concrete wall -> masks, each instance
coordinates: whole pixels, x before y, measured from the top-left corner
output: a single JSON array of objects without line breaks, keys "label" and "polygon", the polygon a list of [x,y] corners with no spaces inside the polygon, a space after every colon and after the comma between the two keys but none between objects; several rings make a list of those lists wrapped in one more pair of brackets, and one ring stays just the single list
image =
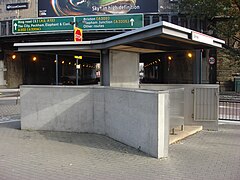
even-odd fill
[{"label": "concrete wall", "polygon": [[[187,125],[202,125],[203,129],[210,130],[218,130],[218,120],[219,98],[219,86],[217,85],[199,84],[141,84],[140,88],[144,89],[161,90],[167,90],[179,88],[184,88],[184,124]],[[208,112],[215,112],[209,114]],[[197,113],[201,111],[201,114]]]},{"label": "concrete wall", "polygon": [[21,129],[44,130],[62,131],[79,132],[93,132],[93,88],[80,88],[69,87],[69,89],[65,88],[49,88],[45,86],[40,88],[27,87],[21,88]]},{"label": "concrete wall", "polygon": [[21,129],[60,131],[82,132],[103,134],[140,150],[154,157],[167,157],[168,153],[169,115],[169,95],[167,91],[162,92],[128,89],[121,89],[117,88],[93,86],[89,87],[83,87],[45,86],[21,86]]},{"label": "concrete wall", "polygon": [[23,68],[21,54],[14,53],[16,54],[16,59],[13,60],[12,58],[13,52],[7,52],[5,55],[4,60],[6,61],[4,61],[6,68],[6,81],[7,87],[12,88],[18,88],[23,82]]},{"label": "concrete wall", "polygon": [[135,88],[139,88],[139,53],[135,53],[127,52],[122,51],[110,50],[110,57],[109,55],[110,61],[110,86],[115,87]]},{"label": "concrete wall", "polygon": [[40,0],[32,0],[30,1],[29,2],[29,8],[27,9],[20,10],[19,13],[20,18],[34,18],[38,17],[38,1]]},{"label": "concrete wall", "polygon": [[5,70],[4,65],[4,61],[2,60],[0,60],[0,86],[2,86],[6,85],[6,82],[4,78],[4,72]]},{"label": "concrete wall", "polygon": [[158,154],[157,149],[158,151],[158,110],[157,106],[158,102],[158,93],[150,93],[121,90],[107,89],[105,96],[105,108],[106,134],[110,137],[126,144],[130,144],[134,147],[148,153],[149,154],[154,155]]},{"label": "concrete wall", "polygon": [[167,157],[168,155],[169,137],[170,118],[170,114],[169,116],[170,111],[170,107],[169,96],[170,96],[169,92],[165,91],[161,91],[163,92],[158,92],[158,132],[158,157]]}]

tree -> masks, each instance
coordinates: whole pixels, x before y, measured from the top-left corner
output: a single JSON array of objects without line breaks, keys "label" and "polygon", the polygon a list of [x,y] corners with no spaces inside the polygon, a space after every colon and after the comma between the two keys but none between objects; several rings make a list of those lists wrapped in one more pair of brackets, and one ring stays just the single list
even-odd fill
[{"label": "tree", "polygon": [[240,0],[180,0],[178,6],[180,14],[181,13],[187,16],[192,17],[196,17],[198,18],[207,20],[208,24],[208,30],[212,30],[214,31],[214,35],[220,38],[224,38],[226,40],[228,48],[233,48],[234,41],[236,41],[236,36],[238,40],[239,39],[240,33]]},{"label": "tree", "polygon": [[226,41],[225,49],[218,50],[217,76],[218,82],[228,82],[233,84],[233,80],[234,74],[240,73],[240,0],[180,0],[177,6],[178,6],[179,13],[184,14],[184,16],[188,16],[192,18],[198,18],[204,20],[206,20],[207,24],[207,32],[214,32],[210,34]]}]

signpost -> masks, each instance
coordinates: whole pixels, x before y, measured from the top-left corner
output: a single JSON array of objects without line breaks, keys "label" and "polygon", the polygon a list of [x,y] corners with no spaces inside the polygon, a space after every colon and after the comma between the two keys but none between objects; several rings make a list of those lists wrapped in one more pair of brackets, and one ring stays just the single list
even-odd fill
[{"label": "signpost", "polygon": [[[78,80],[79,80],[79,71],[78,71],[80,69],[80,65],[78,64],[78,61],[79,59],[82,59],[82,56],[74,56],[75,59],[76,59],[76,85],[80,84],[78,83]],[[80,75],[82,75],[80,74]],[[80,72],[81,73],[81,72]]]},{"label": "signpost", "polygon": [[[40,33],[45,32],[68,31],[74,31],[74,23],[78,29],[79,28],[83,30],[114,30],[133,29],[143,27],[143,14],[127,14],[123,15],[109,15],[87,16],[67,17],[49,18],[45,18],[23,19],[14,19],[12,22],[12,30],[13,34],[22,33]],[[79,38],[82,33],[78,30],[76,30],[76,34]]]},{"label": "signpost", "polygon": [[213,65],[214,63],[215,65],[215,58],[214,57],[210,57],[209,60],[209,64]]},{"label": "signpost", "polygon": [[73,31],[74,28],[71,22],[74,22],[74,17],[64,17],[62,18],[45,18],[27,19],[16,19],[11,22],[13,22],[12,29],[13,34],[20,33],[26,33],[45,32],[66,31]]},{"label": "signpost", "polygon": [[89,16],[79,16],[74,18],[76,18],[75,20],[78,27],[84,30],[108,30],[127,29],[133,29],[143,27],[143,14],[127,14],[123,15],[109,15]]}]

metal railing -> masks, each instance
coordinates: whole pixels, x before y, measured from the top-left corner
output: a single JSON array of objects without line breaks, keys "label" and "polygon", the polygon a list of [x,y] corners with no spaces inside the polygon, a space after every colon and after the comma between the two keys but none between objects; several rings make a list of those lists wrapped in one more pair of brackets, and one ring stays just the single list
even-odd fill
[{"label": "metal railing", "polygon": [[222,120],[227,120],[240,121],[240,99],[220,99],[219,106],[219,119]]},{"label": "metal railing", "polygon": [[7,101],[11,100],[16,102],[16,104],[18,104],[20,99],[20,89],[0,89],[0,101]]}]

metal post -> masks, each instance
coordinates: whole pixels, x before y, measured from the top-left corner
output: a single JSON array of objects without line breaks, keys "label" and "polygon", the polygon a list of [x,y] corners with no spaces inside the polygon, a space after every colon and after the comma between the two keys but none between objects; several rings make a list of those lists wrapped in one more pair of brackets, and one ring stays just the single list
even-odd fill
[{"label": "metal post", "polygon": [[10,22],[6,21],[6,35],[9,35],[9,23]]},{"label": "metal post", "polygon": [[202,65],[203,61],[203,55],[202,57],[203,51],[204,50],[200,50],[200,71],[199,80],[199,84],[202,84],[202,72],[203,74],[202,70],[203,71]]},{"label": "metal post", "polygon": [[21,18],[20,17],[20,12],[18,8],[17,13],[17,19]]},{"label": "metal post", "polygon": [[78,59],[76,59],[76,85],[78,85],[78,78],[79,74],[78,76],[79,72],[78,74],[78,67],[77,69],[78,65]]},{"label": "metal post", "polygon": [[2,33],[2,22],[0,22],[0,36],[4,35]]},{"label": "metal post", "polygon": [[168,22],[172,23],[172,15],[168,15]]},{"label": "metal post", "polygon": [[209,57],[214,57],[215,59],[215,63],[213,64],[208,65],[210,66],[209,79],[209,83],[212,84],[216,84],[217,80],[217,57],[216,53],[217,55],[217,50],[215,49],[210,49],[209,52]]},{"label": "metal post", "polygon": [[181,19],[178,15],[178,25],[181,26]]},{"label": "metal post", "polygon": [[159,15],[159,22],[162,21],[162,15]]},{"label": "metal post", "polygon": [[187,28],[190,28],[191,24],[191,19],[189,18],[187,18]]},{"label": "metal post", "polygon": [[101,86],[110,86],[110,66],[109,51],[108,49],[103,49],[105,50],[101,50],[101,55],[100,64],[101,62],[100,66],[101,64]]},{"label": "metal post", "polygon": [[153,16],[152,15],[148,17],[150,18],[149,21],[150,23],[148,24],[153,24]]},{"label": "metal post", "polygon": [[201,32],[201,26],[200,23],[201,25],[200,20],[197,16],[197,31]]},{"label": "metal post", "polygon": [[58,85],[58,54],[56,54],[56,77],[55,75],[56,81],[56,85]]},{"label": "metal post", "polygon": [[193,80],[194,84],[201,84],[202,82],[202,76],[201,78],[202,74],[202,55],[201,50],[197,50],[195,51],[196,55],[194,63],[194,75]]}]

